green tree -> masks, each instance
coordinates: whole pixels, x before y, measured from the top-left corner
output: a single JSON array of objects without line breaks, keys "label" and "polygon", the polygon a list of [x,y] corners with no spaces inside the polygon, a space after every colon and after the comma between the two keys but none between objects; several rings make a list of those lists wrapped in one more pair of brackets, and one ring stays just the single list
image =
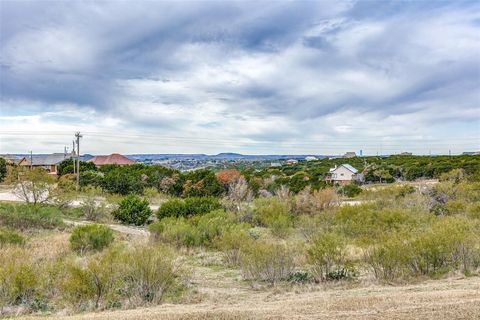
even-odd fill
[{"label": "green tree", "polygon": [[145,224],[150,217],[152,213],[152,211],[149,207],[148,201],[143,199],[136,195],[132,194],[124,198],[120,203],[118,208],[112,212],[113,217],[118,220],[124,224],[131,224],[139,226]]},{"label": "green tree", "polygon": [[7,174],[7,169],[6,160],[4,158],[0,158],[0,182],[2,182],[5,178]]}]

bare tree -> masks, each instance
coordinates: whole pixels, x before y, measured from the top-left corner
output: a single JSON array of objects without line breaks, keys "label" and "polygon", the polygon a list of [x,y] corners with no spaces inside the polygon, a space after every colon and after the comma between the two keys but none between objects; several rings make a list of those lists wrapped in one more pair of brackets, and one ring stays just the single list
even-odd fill
[{"label": "bare tree", "polygon": [[33,169],[27,172],[20,178],[18,183],[15,188],[14,192],[16,196],[25,202],[34,205],[47,202],[53,197],[54,183],[54,178],[46,173],[43,169],[37,168],[38,169]]},{"label": "bare tree", "polygon": [[247,182],[244,177],[240,177],[230,183],[228,189],[228,194],[227,198],[235,204],[237,210],[240,211],[242,208],[242,203],[246,203],[251,202],[253,198],[253,194],[249,187]]}]

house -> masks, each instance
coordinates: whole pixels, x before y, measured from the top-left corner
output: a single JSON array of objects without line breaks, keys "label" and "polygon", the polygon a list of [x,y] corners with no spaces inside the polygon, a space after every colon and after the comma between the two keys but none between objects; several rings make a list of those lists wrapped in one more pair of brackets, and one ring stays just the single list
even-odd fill
[{"label": "house", "polygon": [[343,157],[344,158],[352,158],[356,157],[356,153],[354,152],[346,152]]},{"label": "house", "polygon": [[277,162],[272,162],[270,165],[270,167],[281,167],[282,166],[281,163]]},{"label": "house", "polygon": [[398,155],[403,156],[412,156],[412,153],[410,152],[402,152]]},{"label": "house", "polygon": [[290,165],[297,164],[298,162],[298,160],[294,159],[290,159],[285,162]]},{"label": "house", "polygon": [[46,170],[49,174],[56,175],[58,170],[58,165],[64,160],[72,158],[71,154],[61,153],[54,153],[47,155],[35,155],[31,157],[26,157],[21,160],[18,164],[19,166],[37,168],[42,168]]},{"label": "house", "polygon": [[306,159],[304,160],[309,161],[315,161],[319,159],[313,156],[308,156],[304,158]]},{"label": "house", "polygon": [[348,164],[343,164],[338,167],[336,164],[334,168],[330,168],[328,176],[325,180],[329,182],[336,183],[343,185],[349,184],[353,181],[361,180],[361,176],[355,168]]},{"label": "house", "polygon": [[105,155],[95,156],[86,162],[91,162],[95,164],[98,167],[105,165],[112,165],[112,164],[124,166],[122,165],[131,165],[136,163],[136,162],[122,155],[117,153],[114,153],[110,155]]},{"label": "house", "polygon": [[23,161],[25,160],[25,157],[18,157],[15,155],[0,155],[0,159],[1,158],[5,159],[7,165],[18,165]]}]

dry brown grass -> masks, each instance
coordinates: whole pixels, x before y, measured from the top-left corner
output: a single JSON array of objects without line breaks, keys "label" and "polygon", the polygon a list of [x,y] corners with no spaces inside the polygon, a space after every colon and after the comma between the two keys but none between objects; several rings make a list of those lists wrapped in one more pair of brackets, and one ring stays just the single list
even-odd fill
[{"label": "dry brown grass", "polygon": [[[281,290],[272,289],[260,290],[241,288],[241,284],[235,284],[228,295],[226,288],[219,288],[217,293],[212,287],[205,301],[199,303],[179,304],[165,304],[160,306],[133,310],[120,310],[108,312],[91,313],[60,318],[73,320],[88,319],[104,320],[109,319],[127,320],[134,319],[268,319],[431,319],[439,320],[448,319],[480,319],[480,277],[429,281],[419,284],[403,286],[373,286],[348,289],[324,289],[317,287],[315,291]],[[208,279],[209,283],[214,283],[214,279]],[[52,319],[48,317],[36,319]]]}]

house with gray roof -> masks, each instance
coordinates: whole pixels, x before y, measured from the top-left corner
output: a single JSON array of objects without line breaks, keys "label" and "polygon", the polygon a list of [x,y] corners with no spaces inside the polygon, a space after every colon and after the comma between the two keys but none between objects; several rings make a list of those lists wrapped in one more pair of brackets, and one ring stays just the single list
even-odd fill
[{"label": "house with gray roof", "polygon": [[362,175],[358,173],[358,170],[349,164],[342,164],[338,166],[336,164],[335,167],[329,169],[329,173],[326,179],[326,181],[343,185],[349,184],[353,181],[362,180]]},{"label": "house with gray roof", "polygon": [[57,174],[58,166],[63,160],[72,158],[72,154],[60,153],[54,153],[47,155],[35,155],[31,157],[27,157],[18,165],[25,166],[36,168],[42,168],[52,175]]}]

